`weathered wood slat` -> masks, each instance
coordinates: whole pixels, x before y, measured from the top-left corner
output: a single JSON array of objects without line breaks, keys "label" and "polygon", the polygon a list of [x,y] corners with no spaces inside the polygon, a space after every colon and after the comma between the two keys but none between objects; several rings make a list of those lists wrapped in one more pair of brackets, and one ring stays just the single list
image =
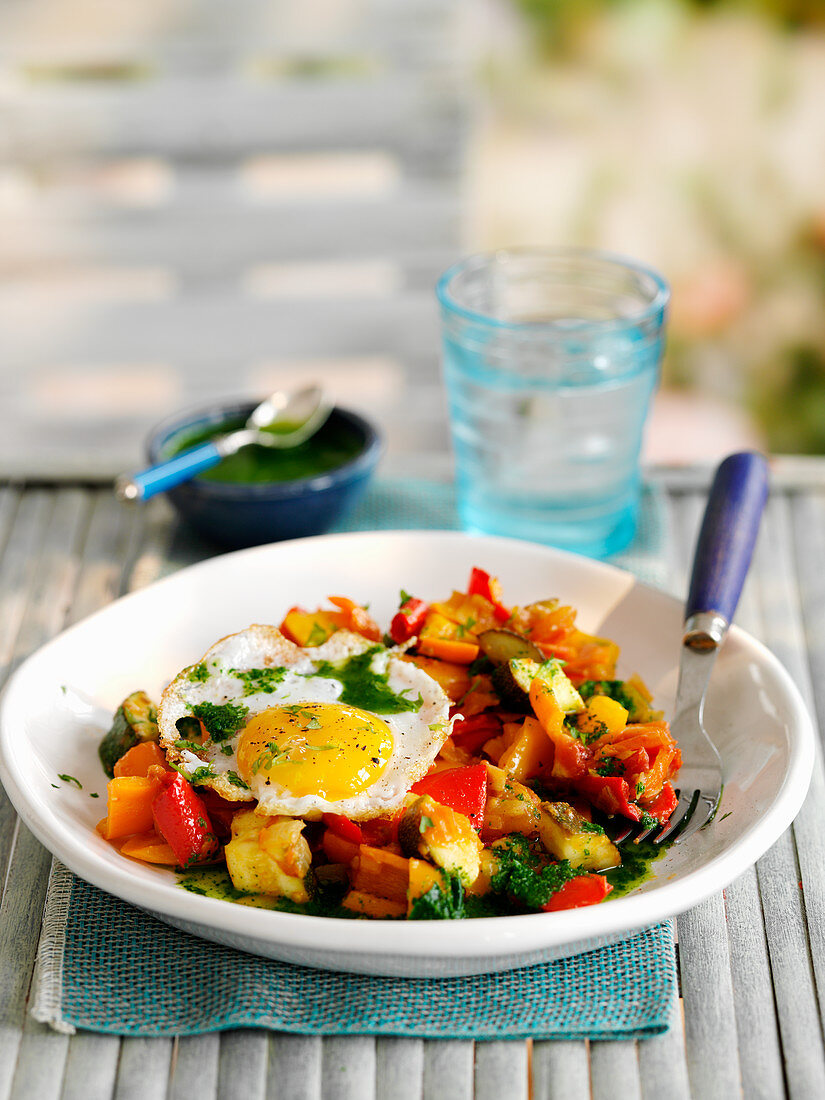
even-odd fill
[{"label": "weathered wood slat", "polygon": [[267,1079],[268,1037],[266,1032],[257,1030],[237,1030],[224,1032],[221,1036],[218,1075],[218,1095],[229,1100],[246,1100],[250,1096],[258,1097],[263,1096]]},{"label": "weathered wood slat", "polygon": [[417,1039],[395,1038],[378,1038],[376,1042],[376,1100],[421,1100],[423,1079],[423,1041]]},{"label": "weathered wood slat", "polygon": [[34,1095],[40,1100],[59,1100],[62,1092],[62,1081],[69,1040],[67,1035],[57,1035],[47,1026],[36,1022],[28,1015],[23,1022],[22,1037],[9,1100],[30,1100]]},{"label": "weathered wood slat", "polygon": [[336,1037],[325,1038],[322,1047],[322,1071],[321,1094],[324,1100],[375,1100],[375,1040],[370,1037],[359,1036],[350,1038]]},{"label": "weathered wood slat", "polygon": [[[817,898],[822,892],[821,881],[825,849],[821,817],[825,796],[825,778],[820,757],[815,766],[809,795],[793,827],[757,864],[763,912],[772,969],[788,1091],[791,1097],[825,1094],[825,1053],[814,966],[818,967],[820,979],[825,977],[821,960],[813,961],[809,936]],[[808,699],[812,699],[805,658],[799,595],[793,576],[793,559],[790,542],[791,519],[788,501],[780,495],[769,501],[766,520],[757,552],[765,640],[779,657]],[[800,886],[810,879],[812,887],[807,919]]]},{"label": "weathered wood slat", "polygon": [[4,246],[0,264],[0,274],[16,275],[60,265],[87,264],[165,267],[174,274],[211,276],[242,271],[260,263],[390,257],[404,269],[416,269],[433,253],[430,267],[440,268],[457,254],[459,229],[459,205],[453,190],[403,186],[389,195],[273,203],[243,201],[228,184],[223,202],[214,195],[204,202],[186,202],[186,188],[181,200],[145,208],[108,208],[95,199],[86,207],[61,209],[56,203],[40,202],[33,211],[0,211]]},{"label": "weathered wood slat", "polygon": [[305,300],[286,303],[247,300],[203,293],[179,300],[101,305],[83,323],[77,315],[35,330],[36,317],[0,308],[6,362],[19,369],[53,360],[59,353],[63,362],[96,363],[161,363],[193,361],[192,333],[198,332],[198,353],[203,362],[240,363],[284,357],[311,358],[336,354],[341,357],[374,354],[394,355],[403,360],[405,349],[426,347],[434,364],[438,361],[438,326],[435,302],[431,294],[415,293],[384,300],[374,298],[320,303]]},{"label": "weathered wood slat", "polygon": [[[120,1039],[116,1036],[85,1032],[74,1035],[70,1040],[64,1075],[63,1090],[61,1100],[111,1100],[114,1091],[120,1050]],[[192,1092],[185,1099],[192,1100]]]},{"label": "weathered wood slat", "polygon": [[[711,1100],[721,1100],[738,1094],[741,1088],[730,958],[723,899],[718,894],[678,918],[680,973],[685,1016],[685,1048],[689,1082],[693,1095]],[[698,527],[704,508],[704,495],[692,494],[674,501],[672,537],[678,552],[677,567],[679,590],[685,592]]]},{"label": "weathered wood slat", "polygon": [[639,1071],[642,1100],[660,1100],[663,1096],[671,1100],[690,1100],[690,1092],[685,1054],[685,1039],[680,1005],[676,1012],[676,1018],[667,1034],[638,1042]]},{"label": "weathered wood slat", "polygon": [[169,1087],[167,1100],[191,1100],[194,1096],[198,1100],[212,1100],[218,1096],[218,1066],[222,1036],[215,1034],[182,1037],[176,1040],[173,1047]]},{"label": "weathered wood slat", "polygon": [[783,1068],[773,995],[772,981],[756,873],[753,867],[728,887],[725,892],[725,907],[730,948],[730,959],[743,1092],[745,1096],[781,1096],[784,1090]]},{"label": "weathered wood slat", "polygon": [[270,1037],[269,1068],[265,1100],[321,1100],[322,1062],[322,1039],[318,1037],[275,1034]]},{"label": "weathered wood slat", "polygon": [[170,1073],[173,1040],[157,1038],[124,1038],[121,1042],[119,1063],[113,1100],[166,1100]]},{"label": "weathered wood slat", "polygon": [[202,77],[167,75],[129,81],[26,83],[18,95],[6,94],[4,112],[9,120],[0,137],[0,157],[18,162],[49,162],[91,152],[115,157],[147,154],[192,159],[224,158],[257,154],[263,148],[271,151],[385,147],[424,150],[446,146],[457,127],[456,100],[442,95],[443,77],[430,84],[424,79],[398,73],[376,78],[287,81],[269,81],[213,72]]},{"label": "weathered wood slat", "polygon": [[448,1096],[457,1100],[470,1100],[473,1096],[474,1043],[466,1040],[433,1040],[426,1043],[424,1049],[423,1086],[422,1100],[440,1100]]},{"label": "weathered wood slat", "polygon": [[640,1100],[641,1090],[636,1042],[621,1042],[599,1041],[589,1043],[591,1084],[593,1100],[614,1100],[616,1093],[616,1082],[621,1081],[622,1096],[630,1100]]},{"label": "weathered wood slat", "polygon": [[527,1048],[525,1043],[514,1041],[487,1041],[475,1043],[475,1088],[474,1093],[476,1100],[498,1100],[505,1096],[510,1100],[527,1100],[529,1093]]},{"label": "weathered wood slat", "polygon": [[533,1041],[532,1082],[534,1100],[587,1100],[591,1098],[588,1044],[584,1041]]}]

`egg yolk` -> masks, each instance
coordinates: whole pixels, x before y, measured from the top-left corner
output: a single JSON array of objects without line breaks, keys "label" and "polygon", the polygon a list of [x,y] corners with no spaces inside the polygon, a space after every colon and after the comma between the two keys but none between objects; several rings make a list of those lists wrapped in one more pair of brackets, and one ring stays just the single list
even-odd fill
[{"label": "egg yolk", "polygon": [[297,797],[314,795],[332,802],[360,793],[372,785],[385,769],[393,751],[393,737],[389,726],[381,719],[357,707],[336,703],[306,703],[268,708],[251,719],[240,736],[237,752],[238,771],[247,784],[256,778],[282,788]]}]

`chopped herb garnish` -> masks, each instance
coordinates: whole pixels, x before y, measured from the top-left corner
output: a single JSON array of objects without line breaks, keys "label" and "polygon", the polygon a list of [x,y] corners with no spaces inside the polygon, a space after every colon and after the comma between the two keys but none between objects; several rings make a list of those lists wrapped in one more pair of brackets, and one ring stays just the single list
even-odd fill
[{"label": "chopped herb garnish", "polygon": [[465,637],[477,623],[477,620],[470,616],[465,620],[456,624],[457,634],[458,638],[461,639]]},{"label": "chopped herb garnish", "polygon": [[529,909],[541,909],[558,890],[572,879],[587,872],[575,868],[566,860],[541,865],[539,858],[531,849],[527,838],[521,834],[511,834],[501,842],[497,842],[492,849],[496,856],[497,868],[491,879],[491,886],[495,892],[505,894]]},{"label": "chopped herb garnish", "polygon": [[232,746],[227,744],[221,746],[220,752],[227,756],[234,756],[234,750]]},{"label": "chopped herb garnish", "polygon": [[198,768],[188,777],[193,786],[199,784],[210,778],[216,777],[213,768],[208,764]]},{"label": "chopped herb garnish", "polygon": [[460,878],[441,870],[441,885],[435,884],[424,894],[414,900],[410,908],[409,918],[415,920],[459,919],[465,917],[464,890]]},{"label": "chopped herb garnish", "polygon": [[187,674],[187,679],[193,682],[206,682],[209,678],[210,674],[205,663],[203,662],[191,667]]},{"label": "chopped herb garnish", "polygon": [[99,793],[95,792],[90,792],[89,797],[92,798],[99,798]]},{"label": "chopped herb garnish", "polygon": [[[185,739],[179,739],[178,741],[174,742],[173,747],[177,749],[181,749],[198,752],[209,746],[212,743],[208,741],[202,743],[202,742]],[[232,751],[230,747],[230,752]]]},{"label": "chopped herb garnish", "polygon": [[279,683],[283,680],[286,670],[282,667],[267,667],[242,670],[238,669],[230,669],[231,674],[242,681],[244,685],[244,696],[258,693],[264,693],[269,694],[275,691]]},{"label": "chopped herb garnish", "polygon": [[580,830],[584,832],[604,834],[604,830],[602,826],[594,822],[587,821],[583,821],[580,826]]},{"label": "chopped herb garnish", "polygon": [[63,781],[75,785],[78,789],[82,789],[82,785],[80,781],[75,777],[71,775],[65,774],[59,774],[59,778]]},{"label": "chopped herb garnish", "polygon": [[192,706],[192,712],[200,721],[215,741],[221,742],[226,740],[239,730],[244,724],[249,712],[247,707],[240,704],[227,703],[223,704],[214,704],[206,702]]},{"label": "chopped herb garnish", "polygon": [[422,834],[428,829],[433,827],[434,822],[430,817],[426,815],[422,815],[419,826],[419,830]]},{"label": "chopped herb garnish", "polygon": [[623,762],[616,757],[604,757],[595,769],[596,774],[602,777],[616,777],[623,776],[625,770]]},{"label": "chopped herb garnish", "polygon": [[364,652],[334,663],[326,661],[319,662],[317,672],[305,674],[335,680],[344,686],[338,701],[378,714],[393,714],[408,711],[417,712],[422,705],[421,701],[406,698],[403,693],[397,693],[390,688],[387,674],[374,671],[370,665],[374,656],[382,651],[380,646],[373,646]]},{"label": "chopped herb garnish", "polygon": [[399,595],[400,606],[402,606],[407,602],[413,598],[405,589],[401,589]]},{"label": "chopped herb garnish", "polygon": [[242,789],[248,790],[249,788],[248,784],[234,771],[229,770],[226,774],[228,779],[233,785]]}]

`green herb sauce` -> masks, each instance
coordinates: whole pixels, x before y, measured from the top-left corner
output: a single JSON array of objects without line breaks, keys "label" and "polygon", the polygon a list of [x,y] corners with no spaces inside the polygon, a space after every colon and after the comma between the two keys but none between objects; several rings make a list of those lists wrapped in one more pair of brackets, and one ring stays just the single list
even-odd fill
[{"label": "green herb sauce", "polygon": [[650,880],[653,876],[652,864],[663,856],[669,846],[667,842],[658,846],[649,841],[643,841],[638,844],[628,841],[620,847],[622,862],[620,866],[604,872],[604,876],[613,887],[608,900],[624,895],[645,881]]},{"label": "green herb sauce", "polygon": [[[321,474],[336,468],[356,457],[363,449],[363,438],[350,424],[334,416],[311,438],[298,446],[285,449],[276,449],[252,444],[223,459],[214,467],[197,476],[201,480],[240,483],[284,482]],[[244,427],[244,421],[237,419],[217,425],[211,425],[180,437],[167,458],[210,440],[218,434],[224,434]],[[282,433],[294,426],[283,424],[278,427]]]},{"label": "green herb sauce", "polygon": [[371,660],[381,647],[375,646],[362,653],[336,663],[325,661],[320,663],[316,672],[308,675],[337,680],[343,684],[343,691],[338,701],[378,714],[392,714],[419,711],[423,701],[420,695],[415,699],[396,693],[388,685],[388,674],[378,673],[371,668]]}]

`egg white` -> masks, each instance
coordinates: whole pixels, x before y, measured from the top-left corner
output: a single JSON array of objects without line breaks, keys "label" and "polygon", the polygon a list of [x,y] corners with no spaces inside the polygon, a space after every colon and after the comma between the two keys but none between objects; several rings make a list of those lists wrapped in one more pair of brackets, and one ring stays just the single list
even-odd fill
[{"label": "egg white", "polygon": [[[337,663],[364,652],[375,645],[362,637],[346,631],[335,632],[322,646],[302,648],[292,643],[272,626],[254,625],[213,645],[198,664],[183,670],[164,690],[158,712],[160,742],[170,760],[188,776],[208,765],[213,774],[201,781],[230,801],[257,801],[257,812],[315,819],[325,812],[341,813],[355,821],[389,815],[399,807],[411,785],[425,775],[451,730],[449,698],[437,682],[424,671],[383,647],[372,657],[371,669],[386,677],[393,694],[422,699],[419,710],[377,715],[392,730],[394,750],[384,770],[366,790],[335,802],[314,794],[298,797],[259,774],[251,777],[247,790],[238,772],[237,749],[242,729],[228,739],[196,752],[174,746],[182,737],[175,724],[199,703],[240,704],[249,709],[246,721],[274,706],[313,703],[335,704],[345,688],[341,680],[313,675],[322,662]],[[271,668],[285,670],[267,692],[251,689],[238,673]]]}]

